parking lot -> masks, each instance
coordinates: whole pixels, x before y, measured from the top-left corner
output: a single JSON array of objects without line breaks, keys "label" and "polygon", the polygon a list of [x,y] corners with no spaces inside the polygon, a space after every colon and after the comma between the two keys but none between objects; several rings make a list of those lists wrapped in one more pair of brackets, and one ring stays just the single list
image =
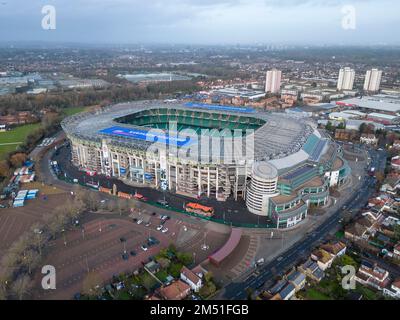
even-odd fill
[{"label": "parking lot", "polygon": [[44,196],[41,193],[37,199],[26,201],[25,207],[0,209],[0,259],[11,244],[15,241],[34,224],[41,221],[45,213],[51,213],[55,207],[56,207],[65,200],[65,194],[55,194]]},{"label": "parking lot", "polygon": [[[51,243],[51,247],[42,265],[53,265],[56,269],[56,290],[42,290],[41,285],[41,279],[42,275],[38,272],[35,279],[35,287],[33,291],[33,299],[70,299],[77,293],[82,292],[82,283],[88,272],[96,272],[106,283],[115,275],[127,272],[133,272],[142,266],[142,262],[148,262],[149,258],[158,253],[161,248],[165,248],[170,244],[183,243],[177,239],[184,235],[188,235],[180,248],[190,248],[190,252],[199,251],[198,256],[194,255],[197,261],[202,261],[214,250],[221,246],[225,240],[225,236],[215,241],[210,241],[216,237],[212,234],[205,240],[211,244],[206,251],[200,249],[200,245],[205,236],[198,227],[172,219],[166,220],[162,227],[169,230],[164,233],[156,228],[160,225],[161,220],[159,215],[154,216],[150,215],[147,222],[137,223],[140,219],[129,217],[120,217],[108,214],[88,214],[86,218],[88,221],[81,226],[67,232]],[[148,241],[149,237],[155,238],[158,243],[149,245]],[[145,244],[146,248],[141,247]]]},{"label": "parking lot", "polygon": [[[81,291],[82,282],[88,272],[95,272],[105,281],[111,278],[115,274],[132,271],[140,267],[151,256],[157,253],[161,247],[168,246],[172,239],[164,234],[145,228],[125,219],[102,218],[100,217],[87,222],[80,228],[67,232],[51,244],[51,248],[43,264],[49,264],[56,268],[57,289],[48,291],[40,289],[41,275],[37,274],[36,289],[34,295],[35,299],[69,299],[76,293]],[[156,238],[161,243],[150,246],[146,243],[149,236]],[[142,244],[146,244],[146,249],[142,249]]]}]

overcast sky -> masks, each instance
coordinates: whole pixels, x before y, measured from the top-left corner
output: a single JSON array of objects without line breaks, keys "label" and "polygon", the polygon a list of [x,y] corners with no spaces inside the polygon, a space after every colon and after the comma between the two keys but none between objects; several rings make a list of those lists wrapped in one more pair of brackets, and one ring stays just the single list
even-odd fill
[{"label": "overcast sky", "polygon": [[[0,0],[0,41],[44,41],[102,43],[179,43],[214,44],[241,43],[246,44],[263,43],[322,44],[400,44],[400,0],[394,0],[172,0]],[[53,5],[56,10],[56,30],[43,30],[41,26],[43,16],[41,12],[43,5]],[[345,14],[341,12],[345,5],[354,6],[356,16],[355,29],[344,29],[341,24]]]}]

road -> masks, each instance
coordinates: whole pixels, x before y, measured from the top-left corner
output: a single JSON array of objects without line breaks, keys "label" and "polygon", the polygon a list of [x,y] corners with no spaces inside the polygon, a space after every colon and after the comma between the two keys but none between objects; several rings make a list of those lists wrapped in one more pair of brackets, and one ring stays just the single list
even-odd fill
[{"label": "road", "polygon": [[[242,282],[232,283],[225,287],[223,298],[230,300],[242,300],[247,298],[247,289],[254,291],[264,286],[265,283],[272,281],[277,274],[273,270],[279,270],[281,274],[299,261],[304,258],[305,254],[310,252],[314,248],[318,242],[323,240],[329,233],[334,231],[338,228],[341,215],[342,209],[339,209],[311,233],[287,250],[284,254],[265,265],[260,267],[257,271],[257,275],[254,273]],[[350,198],[345,204],[346,208],[350,210],[355,211],[363,207],[375,190],[376,181],[375,177],[365,176],[361,186]],[[371,163],[381,170],[386,166],[386,153],[383,151],[368,150],[371,158]]]}]

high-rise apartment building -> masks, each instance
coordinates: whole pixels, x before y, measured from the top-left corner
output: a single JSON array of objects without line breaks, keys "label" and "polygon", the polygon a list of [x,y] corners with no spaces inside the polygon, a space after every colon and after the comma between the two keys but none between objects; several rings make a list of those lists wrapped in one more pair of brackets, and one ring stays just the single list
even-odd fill
[{"label": "high-rise apartment building", "polygon": [[272,69],[274,70],[267,71],[266,77],[266,81],[265,92],[276,93],[278,93],[280,89],[281,85],[282,72],[280,70]]},{"label": "high-rise apartment building", "polygon": [[353,88],[355,77],[355,71],[352,69],[348,67],[346,67],[341,69],[340,68],[339,74],[337,88],[339,90],[352,90]]},{"label": "high-rise apartment building", "polygon": [[375,92],[379,91],[380,87],[381,80],[382,76],[382,71],[377,69],[371,69],[373,70],[368,70],[366,73],[364,85],[364,91]]}]

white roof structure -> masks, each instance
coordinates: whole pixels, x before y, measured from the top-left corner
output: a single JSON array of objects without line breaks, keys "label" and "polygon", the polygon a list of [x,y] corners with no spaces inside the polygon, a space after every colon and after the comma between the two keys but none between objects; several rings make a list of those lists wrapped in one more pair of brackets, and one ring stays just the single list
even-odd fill
[{"label": "white roof structure", "polygon": [[380,118],[384,119],[391,120],[393,120],[399,117],[397,116],[391,115],[379,113],[371,113],[367,115],[370,117]]},{"label": "white roof structure", "polygon": [[279,170],[292,167],[302,162],[307,160],[309,158],[309,154],[303,150],[301,150],[297,152],[286,157],[269,161],[269,162]]},{"label": "white roof structure", "polygon": [[400,97],[380,95],[376,95],[374,96],[370,96],[359,98],[354,98],[343,100],[337,102],[339,105],[342,104],[350,106],[355,106],[361,108],[390,112],[395,113],[400,113]]}]

